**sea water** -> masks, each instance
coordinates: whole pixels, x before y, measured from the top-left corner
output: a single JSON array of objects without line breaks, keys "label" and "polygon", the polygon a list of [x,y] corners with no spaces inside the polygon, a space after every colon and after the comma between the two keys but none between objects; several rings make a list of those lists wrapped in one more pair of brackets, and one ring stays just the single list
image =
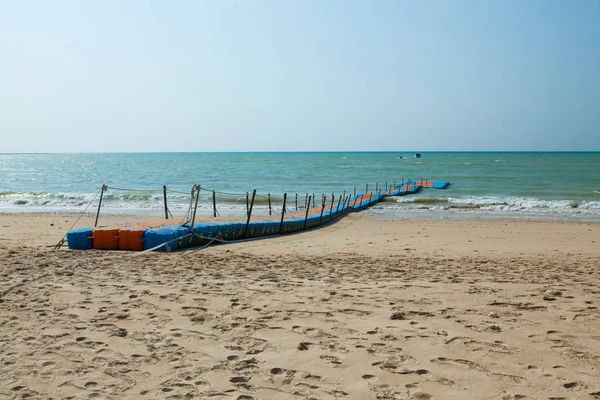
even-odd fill
[{"label": "sea water", "polygon": [[452,184],[445,190],[426,189],[415,195],[387,199],[367,212],[383,217],[400,218],[417,215],[436,218],[451,215],[476,216],[581,218],[591,220],[600,219],[600,152],[517,152],[425,152],[417,159],[412,152],[283,152],[279,153],[121,153],[99,154],[0,154],[0,212],[96,212],[100,188],[105,184],[110,188],[103,195],[102,211],[109,213],[163,215],[163,185],[167,185],[169,210],[174,214],[182,215],[189,208],[191,187],[196,183],[202,187],[199,208],[201,214],[213,214],[213,189],[219,215],[240,216],[245,214],[253,189],[257,191],[254,206],[255,214],[267,214],[270,194],[272,214],[281,212],[283,193],[287,193],[287,209],[303,208],[308,196],[318,205],[325,195],[329,205],[333,193],[336,204],[340,195],[369,192],[411,179],[417,181],[422,179],[448,181]]}]

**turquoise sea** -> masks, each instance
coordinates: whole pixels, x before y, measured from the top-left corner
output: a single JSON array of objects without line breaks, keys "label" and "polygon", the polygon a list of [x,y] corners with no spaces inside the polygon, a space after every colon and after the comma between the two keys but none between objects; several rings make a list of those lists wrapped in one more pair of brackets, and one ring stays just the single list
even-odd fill
[{"label": "turquoise sea", "polygon": [[212,190],[216,190],[217,209],[220,215],[243,215],[246,209],[246,193],[257,189],[256,214],[269,212],[267,194],[271,195],[273,212],[280,210],[283,194],[288,193],[288,208],[294,208],[297,193],[299,206],[304,204],[306,195],[315,195],[318,203],[324,195],[348,193],[370,191],[409,179],[445,180],[452,184],[447,190],[426,189],[415,195],[388,199],[367,212],[393,217],[462,215],[524,217],[536,216],[566,218],[600,219],[600,152],[555,153],[537,152],[522,153],[504,152],[425,152],[417,159],[412,152],[322,152],[316,153],[134,153],[88,154],[0,154],[0,212],[81,212],[89,205],[88,212],[95,212],[101,185],[131,190],[110,189],[103,197],[103,211],[110,213],[162,215],[163,203],[162,185],[167,185],[169,206],[174,215],[185,213],[189,204],[189,193],[193,184],[200,184],[203,188],[200,209],[203,214],[212,213]]}]

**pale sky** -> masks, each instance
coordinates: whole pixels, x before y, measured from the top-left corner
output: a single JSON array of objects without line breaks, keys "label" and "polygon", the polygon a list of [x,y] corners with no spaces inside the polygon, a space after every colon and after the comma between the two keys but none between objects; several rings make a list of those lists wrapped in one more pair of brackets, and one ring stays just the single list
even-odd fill
[{"label": "pale sky", "polygon": [[600,150],[600,1],[521,1],[391,1],[305,0],[243,1],[20,1],[0,0],[0,152],[216,151],[509,150]]}]

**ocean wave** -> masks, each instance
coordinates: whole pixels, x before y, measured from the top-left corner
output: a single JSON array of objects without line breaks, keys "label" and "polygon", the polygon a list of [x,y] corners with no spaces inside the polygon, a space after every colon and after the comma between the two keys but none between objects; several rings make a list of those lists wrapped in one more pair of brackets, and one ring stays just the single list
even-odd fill
[{"label": "ocean wave", "polygon": [[536,198],[506,197],[484,196],[466,196],[457,198],[451,197],[446,198],[434,197],[403,197],[397,198],[395,202],[400,206],[411,208],[440,209],[459,209],[474,210],[476,209],[488,211],[509,212],[560,213],[575,213],[600,214],[600,202],[595,201],[573,200],[544,200]]},{"label": "ocean wave", "polygon": [[[475,196],[446,197],[439,192],[432,196],[407,196],[387,198],[376,207],[380,209],[443,210],[487,211],[505,213],[579,214],[600,216],[600,201],[564,199],[560,200],[548,200],[531,197]],[[0,193],[0,211],[28,212],[59,211],[78,212],[88,207],[92,210],[97,208],[99,199],[96,193],[90,194],[59,192],[29,192],[5,191]],[[115,212],[119,210],[125,213],[148,212],[160,212],[164,207],[162,193],[124,192],[109,190],[103,197],[102,208]],[[247,199],[245,194],[232,195],[221,193],[216,193],[217,211],[229,214],[243,214],[246,210]],[[190,204],[190,195],[170,192],[168,196],[168,207],[173,211],[186,211]],[[299,193],[297,199],[294,193],[287,197],[287,210],[303,209],[306,202],[306,193]],[[254,210],[263,215],[268,214],[269,200],[266,195],[257,194],[254,203]],[[204,191],[200,195],[199,209],[203,212],[209,212],[213,209],[212,192]],[[280,213],[283,201],[282,196],[271,196],[271,208],[274,214]],[[319,206],[322,201],[321,193],[315,193],[314,205]],[[337,195],[333,204],[338,204],[339,199]],[[327,204],[332,202],[329,194]]]}]

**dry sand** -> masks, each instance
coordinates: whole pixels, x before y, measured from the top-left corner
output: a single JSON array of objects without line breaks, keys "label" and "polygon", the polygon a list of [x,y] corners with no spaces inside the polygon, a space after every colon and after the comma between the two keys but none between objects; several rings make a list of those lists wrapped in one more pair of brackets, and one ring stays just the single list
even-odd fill
[{"label": "dry sand", "polygon": [[0,398],[152,398],[282,399],[600,399],[600,223],[541,221],[380,221],[363,214],[353,214],[324,229],[267,240],[213,247],[196,253],[150,254],[86,251],[52,250],[45,245],[56,243],[75,218],[62,215],[0,215]]}]

